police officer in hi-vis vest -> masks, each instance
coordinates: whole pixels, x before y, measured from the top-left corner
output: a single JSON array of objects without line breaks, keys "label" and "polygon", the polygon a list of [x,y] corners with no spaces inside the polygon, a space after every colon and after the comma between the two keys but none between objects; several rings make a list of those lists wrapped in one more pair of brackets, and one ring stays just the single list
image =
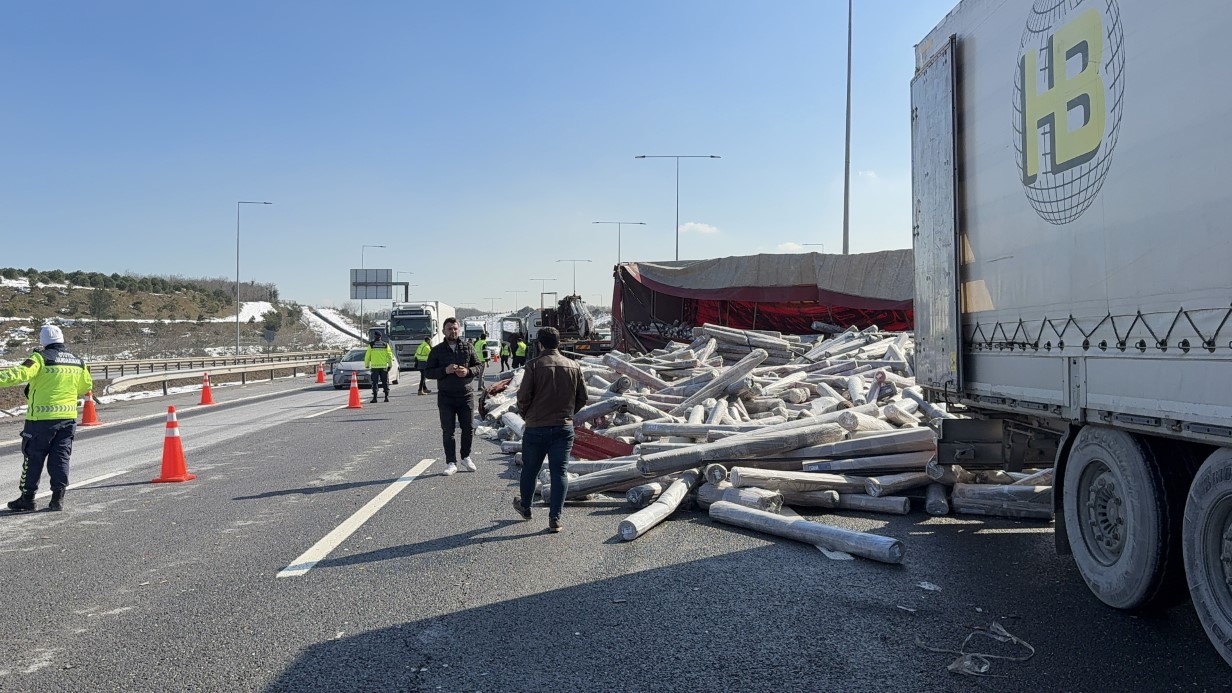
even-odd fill
[{"label": "police officer in hi-vis vest", "polygon": [[390,343],[384,339],[381,331],[373,331],[373,338],[365,352],[364,361],[365,367],[370,370],[370,379],[372,391],[371,403],[377,403],[378,390],[383,384],[384,401],[388,403],[390,386],[389,372],[394,356]]},{"label": "police officer in hi-vis vest", "polygon": [[502,342],[501,345],[499,354],[500,362],[500,370],[502,371],[509,369],[511,352],[510,346],[508,342]]},{"label": "police officer in hi-vis vest", "polygon": [[34,511],[36,491],[45,463],[48,469],[52,494],[48,509],[61,511],[66,487],[69,482],[69,461],[76,423],[78,398],[92,390],[92,379],[86,364],[66,350],[62,330],[55,325],[44,325],[40,333],[41,351],[36,351],[20,364],[0,371],[0,388],[28,383],[28,404],[25,424],[21,436],[23,464],[19,482],[20,497],[6,504],[10,511]]},{"label": "police officer in hi-vis vest", "polygon": [[520,335],[513,337],[516,341],[516,346],[513,355],[513,368],[523,367],[526,363],[528,346],[525,340]]},{"label": "police officer in hi-vis vest", "polygon": [[478,376],[479,390],[483,390],[484,375],[488,358],[485,350],[488,334],[485,330],[473,343],[473,348],[479,363],[480,371]]},{"label": "police officer in hi-vis vest", "polygon": [[425,338],[417,348],[415,356],[416,358],[416,366],[420,376],[418,395],[424,395],[431,394],[426,385],[425,374],[427,361],[432,348],[428,338]]}]

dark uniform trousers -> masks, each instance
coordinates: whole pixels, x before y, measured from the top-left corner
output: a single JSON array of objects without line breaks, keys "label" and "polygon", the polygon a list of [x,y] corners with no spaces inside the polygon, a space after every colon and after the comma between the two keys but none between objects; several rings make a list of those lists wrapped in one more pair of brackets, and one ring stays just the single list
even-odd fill
[{"label": "dark uniform trousers", "polygon": [[21,448],[23,456],[23,463],[19,485],[20,490],[24,493],[32,493],[36,490],[45,465],[48,471],[51,489],[57,491],[65,489],[68,484],[69,462],[76,423],[75,419],[63,419],[61,420],[27,420],[21,435]]},{"label": "dark uniform trousers", "polygon": [[461,458],[469,457],[471,453],[473,432],[474,402],[474,394],[457,394],[440,392],[438,388],[437,401],[447,464],[455,464],[457,460],[455,437],[455,425],[461,429]]},{"label": "dark uniform trousers", "polygon": [[379,387],[383,385],[383,389],[385,396],[389,395],[390,388],[389,373],[390,368],[372,368],[370,371],[370,378],[372,390],[372,395],[375,399],[377,395]]}]

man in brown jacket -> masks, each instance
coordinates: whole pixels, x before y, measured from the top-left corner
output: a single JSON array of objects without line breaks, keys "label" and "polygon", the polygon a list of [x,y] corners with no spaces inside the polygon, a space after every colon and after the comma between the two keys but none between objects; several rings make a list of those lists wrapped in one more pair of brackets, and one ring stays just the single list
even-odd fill
[{"label": "man in brown jacket", "polygon": [[541,354],[526,366],[517,397],[518,406],[525,423],[522,444],[523,461],[520,478],[520,497],[513,500],[514,507],[523,519],[531,519],[530,502],[544,458],[548,459],[551,481],[549,512],[549,528],[553,533],[562,531],[561,515],[567,488],[567,463],[574,439],[572,416],[586,404],[588,394],[579,365],[558,352],[559,332],[554,328],[547,327],[539,329],[537,338]]}]

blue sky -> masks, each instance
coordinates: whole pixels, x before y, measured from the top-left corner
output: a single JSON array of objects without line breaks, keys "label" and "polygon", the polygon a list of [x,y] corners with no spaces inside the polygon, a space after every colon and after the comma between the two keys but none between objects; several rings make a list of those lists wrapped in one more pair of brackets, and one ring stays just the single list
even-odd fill
[{"label": "blue sky", "polygon": [[[284,298],[326,306],[348,301],[348,269],[359,267],[364,243],[389,246],[363,252],[364,265],[411,273],[412,297],[436,299],[500,310],[536,303],[544,276],[562,295],[572,289],[571,259],[593,260],[578,266],[577,289],[590,302],[610,303],[617,227],[590,224],[597,220],[644,221],[622,230],[623,261],[674,258],[675,170],[672,159],[634,159],[639,154],[718,154],[722,159],[682,160],[680,182],[681,260],[793,250],[805,243],[823,243],[825,252],[841,252],[846,3],[840,0],[772,1],[687,0],[472,2],[139,2],[135,1],[24,3],[9,0],[0,32],[3,156],[0,172],[0,266],[234,278],[236,200],[269,200],[273,206],[245,206],[241,224],[241,278],[277,283]],[[857,0],[855,4],[851,219],[852,253],[910,246],[910,88],[914,45],[953,8],[953,0]]]}]

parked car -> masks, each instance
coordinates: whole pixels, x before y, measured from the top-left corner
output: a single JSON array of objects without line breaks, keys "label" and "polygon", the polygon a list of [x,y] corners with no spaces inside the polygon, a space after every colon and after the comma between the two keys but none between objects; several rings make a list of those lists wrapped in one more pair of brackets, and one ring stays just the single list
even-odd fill
[{"label": "parked car", "polygon": [[494,354],[499,354],[500,348],[500,344],[499,340],[493,339],[487,339],[484,348],[486,360],[490,362]]},{"label": "parked car", "polygon": [[[332,381],[335,389],[343,389],[349,387],[352,373],[356,374],[360,388],[370,387],[370,371],[364,365],[365,348],[356,348],[349,351],[332,366]],[[395,359],[391,366],[389,376],[391,384],[397,384],[399,376],[398,364]]]}]

